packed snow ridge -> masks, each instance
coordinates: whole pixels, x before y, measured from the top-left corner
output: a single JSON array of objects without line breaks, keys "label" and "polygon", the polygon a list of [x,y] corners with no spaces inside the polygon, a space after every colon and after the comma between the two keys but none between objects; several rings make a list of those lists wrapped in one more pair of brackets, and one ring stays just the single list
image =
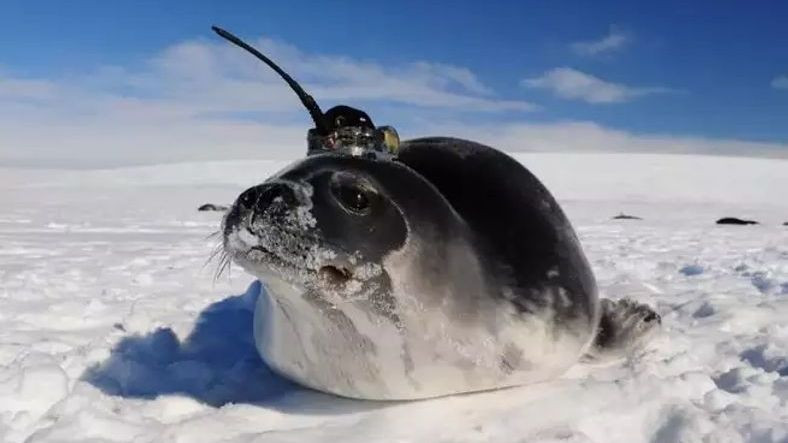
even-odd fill
[{"label": "packed snow ridge", "polygon": [[[663,330],[640,354],[604,365],[579,364],[558,380],[519,388],[415,402],[379,403],[347,400],[306,390],[274,375],[261,363],[252,343],[251,321],[258,283],[237,268],[214,282],[217,262],[205,263],[218,243],[219,212],[197,212],[202,203],[230,204],[243,189],[260,182],[285,164],[274,160],[181,164],[89,171],[0,169],[0,391],[0,442],[206,441],[477,442],[485,441],[572,442],[788,442],[788,226],[788,198],[788,161],[723,157],[608,154],[521,154],[516,157],[537,175],[559,199],[577,230],[605,297],[628,296],[656,307],[663,319]],[[720,226],[713,223],[725,215],[760,221],[760,226]],[[620,212],[643,219],[612,220]]]}]

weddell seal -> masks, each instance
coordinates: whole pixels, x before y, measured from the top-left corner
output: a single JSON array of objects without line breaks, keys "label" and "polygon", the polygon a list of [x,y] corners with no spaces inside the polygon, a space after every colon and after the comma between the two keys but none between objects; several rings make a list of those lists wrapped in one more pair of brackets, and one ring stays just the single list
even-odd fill
[{"label": "weddell seal", "polygon": [[[264,283],[255,313],[254,336],[261,357],[274,371],[305,386],[346,397],[381,400],[417,399],[526,384],[557,377],[583,356],[601,357],[629,352],[660,324],[660,317],[648,307],[626,299],[616,302],[598,299],[594,277],[571,225],[554,198],[532,173],[509,156],[493,148],[465,140],[441,137],[416,139],[399,144],[389,127],[381,134],[364,112],[341,106],[322,114],[314,101],[287,74],[283,75],[312,114],[316,126],[309,132],[309,155],[241,194],[223,220],[223,246],[228,258]],[[240,40],[223,30],[216,31],[237,44]]]}]

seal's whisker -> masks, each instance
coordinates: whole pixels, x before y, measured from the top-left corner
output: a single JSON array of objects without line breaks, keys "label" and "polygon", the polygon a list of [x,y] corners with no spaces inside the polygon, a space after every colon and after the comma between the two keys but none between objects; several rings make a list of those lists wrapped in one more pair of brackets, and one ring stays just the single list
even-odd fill
[{"label": "seal's whisker", "polygon": [[204,268],[216,258],[219,254],[224,252],[224,246],[223,242],[219,242],[213,249],[206,261],[203,265],[203,269]]},{"label": "seal's whisker", "polygon": [[214,282],[218,280],[226,270],[229,279],[230,275],[232,261],[229,254],[223,251],[221,254],[219,264],[216,271],[214,278]]},{"label": "seal's whisker", "polygon": [[[224,247],[224,241],[220,237],[219,240],[207,259],[203,266],[203,269],[218,258],[216,269],[214,273],[213,280],[214,284],[226,271],[229,278],[230,274],[230,268],[232,260]],[[218,231],[210,236],[216,237],[221,232]]]}]

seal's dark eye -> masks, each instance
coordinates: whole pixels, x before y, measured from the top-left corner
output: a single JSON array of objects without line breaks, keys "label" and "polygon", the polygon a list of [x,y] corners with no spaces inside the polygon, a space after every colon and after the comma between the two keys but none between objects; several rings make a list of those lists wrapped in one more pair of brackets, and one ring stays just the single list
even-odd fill
[{"label": "seal's dark eye", "polygon": [[360,215],[366,215],[370,213],[372,208],[373,202],[377,196],[374,191],[362,184],[357,182],[346,180],[338,180],[331,183],[331,191],[334,196],[342,206],[342,207],[350,212]]},{"label": "seal's dark eye", "polygon": [[362,190],[357,188],[341,187],[339,190],[339,195],[344,205],[353,210],[358,212],[362,212],[369,208],[369,200]]}]

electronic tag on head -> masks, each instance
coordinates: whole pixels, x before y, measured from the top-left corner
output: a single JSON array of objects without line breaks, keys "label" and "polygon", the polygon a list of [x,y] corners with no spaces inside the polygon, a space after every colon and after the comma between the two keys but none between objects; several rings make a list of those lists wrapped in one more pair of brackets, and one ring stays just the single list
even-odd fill
[{"label": "electronic tag on head", "polygon": [[397,131],[391,126],[376,127],[370,118],[364,111],[345,105],[338,105],[323,113],[314,99],[291,77],[270,59],[231,33],[213,25],[212,29],[220,36],[251,53],[280,75],[298,96],[315,123],[315,127],[307,132],[308,154],[333,153],[380,160],[391,160],[396,157],[400,143]]}]

